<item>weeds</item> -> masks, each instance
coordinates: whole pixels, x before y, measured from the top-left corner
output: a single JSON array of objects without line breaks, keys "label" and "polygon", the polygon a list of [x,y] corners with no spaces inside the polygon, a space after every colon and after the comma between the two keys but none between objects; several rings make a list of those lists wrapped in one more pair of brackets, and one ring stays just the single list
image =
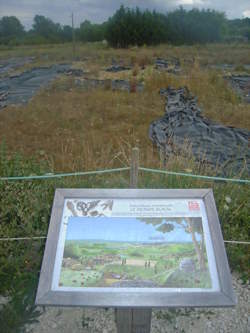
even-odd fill
[{"label": "weeds", "polygon": [[[88,77],[128,79],[132,84],[132,92],[136,82],[144,82],[146,87],[144,93],[139,93],[113,92],[108,88],[89,91],[85,91],[75,85],[74,79],[70,77],[63,77],[59,79],[32,99],[28,105],[17,107],[9,106],[0,113],[0,142],[5,139],[11,153],[19,151],[28,156],[35,156],[38,161],[47,160],[54,171],[72,171],[78,169],[90,169],[116,166],[117,161],[112,158],[119,150],[120,143],[124,141],[128,142],[132,145],[137,142],[143,155],[147,155],[152,149],[151,142],[148,138],[148,129],[151,122],[164,114],[165,100],[159,96],[159,88],[187,86],[198,99],[198,105],[202,108],[204,116],[223,124],[245,128],[250,128],[249,104],[244,104],[222,77],[220,72],[203,68],[204,59],[219,62],[226,49],[228,56],[233,54],[239,65],[245,65],[245,55],[250,49],[246,46],[236,50],[228,45],[223,46],[219,45],[197,47],[175,47],[163,45],[156,48],[146,47],[124,50],[114,50],[95,44],[78,46],[80,61],[74,63],[75,67],[85,69]],[[72,48],[68,44],[55,47],[47,46],[29,48],[23,47],[2,51],[2,56],[27,55],[32,55],[37,57],[32,66],[42,64],[47,61],[58,62],[62,60],[70,60]],[[175,57],[180,58],[182,65],[182,75],[174,75],[156,72],[153,65],[156,55],[167,59]],[[108,73],[102,70],[111,63],[112,58],[127,65],[133,65],[133,70],[119,73]],[[154,166],[158,158],[156,154],[148,166]]]}]

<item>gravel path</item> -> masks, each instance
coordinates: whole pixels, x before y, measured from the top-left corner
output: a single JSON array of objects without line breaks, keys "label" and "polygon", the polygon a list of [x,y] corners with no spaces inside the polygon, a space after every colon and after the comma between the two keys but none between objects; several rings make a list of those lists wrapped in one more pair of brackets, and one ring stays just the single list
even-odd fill
[{"label": "gravel path", "polygon": [[[233,273],[233,286],[239,302],[235,308],[228,308],[218,309],[214,308],[204,309],[197,309],[159,310],[154,310],[153,312],[151,333],[183,333],[187,332],[198,333],[250,333],[250,284],[243,285],[239,277]],[[116,333],[116,328],[114,318],[114,311],[111,309],[92,309],[47,307],[46,309],[41,309],[43,312],[39,319],[39,322],[26,327],[26,333],[68,333]]]}]

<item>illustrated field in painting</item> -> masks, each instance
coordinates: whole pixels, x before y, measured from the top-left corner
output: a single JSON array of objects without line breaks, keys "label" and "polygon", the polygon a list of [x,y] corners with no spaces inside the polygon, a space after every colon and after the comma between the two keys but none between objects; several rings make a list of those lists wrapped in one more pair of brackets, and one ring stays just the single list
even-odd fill
[{"label": "illustrated field in painting", "polygon": [[[142,218],[138,219],[110,218],[72,218],[69,222],[65,244],[60,277],[59,286],[64,287],[142,287],[151,288],[155,287],[174,288],[211,288],[211,281],[207,261],[201,218]],[[94,226],[90,229],[90,225]]]}]

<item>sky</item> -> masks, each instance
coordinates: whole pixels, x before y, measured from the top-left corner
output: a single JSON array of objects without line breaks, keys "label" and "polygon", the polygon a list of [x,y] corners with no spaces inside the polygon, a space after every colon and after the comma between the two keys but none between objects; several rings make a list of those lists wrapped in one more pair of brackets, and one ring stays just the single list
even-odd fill
[{"label": "sky", "polygon": [[74,12],[76,26],[77,26],[86,19],[98,23],[105,21],[110,16],[123,4],[127,7],[134,7],[138,6],[142,9],[156,10],[164,13],[174,9],[182,5],[185,9],[190,9],[194,7],[202,9],[203,7],[225,12],[228,18],[237,18],[250,17],[250,0],[166,0],[0,0],[0,17],[5,16],[14,16],[18,17],[27,30],[32,27],[33,18],[36,14],[43,15],[53,20],[64,25],[71,25],[71,13]]},{"label": "sky", "polygon": [[[81,217],[71,217],[68,222],[66,238],[68,240],[95,240],[127,242],[146,242],[150,243],[161,242],[192,242],[192,238],[190,234],[185,232],[184,228],[174,222],[171,222],[175,227],[173,231],[165,233],[157,231],[155,226],[142,222],[136,218],[107,218],[103,217],[99,218]],[[197,239],[199,239],[200,235],[197,235]]]}]

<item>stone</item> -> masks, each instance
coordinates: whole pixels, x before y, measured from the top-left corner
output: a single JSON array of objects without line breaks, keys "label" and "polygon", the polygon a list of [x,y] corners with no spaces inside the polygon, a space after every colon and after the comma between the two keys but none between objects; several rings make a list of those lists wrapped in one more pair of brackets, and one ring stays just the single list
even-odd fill
[{"label": "stone", "polygon": [[183,258],[180,263],[179,265],[179,269],[182,271],[187,272],[194,272],[195,270],[195,263],[193,259],[189,258]]},{"label": "stone", "polygon": [[236,92],[238,95],[242,97],[245,102],[250,103],[250,74],[233,74],[225,77],[230,83],[232,87]]},{"label": "stone", "polygon": [[67,71],[63,71],[61,72],[67,75],[70,76],[80,77],[86,73],[81,69],[71,68],[69,69],[65,70]]},{"label": "stone", "polygon": [[118,72],[131,70],[131,67],[120,65],[115,64],[111,66],[106,69],[106,72],[111,72],[116,73]]},{"label": "stone", "polygon": [[155,62],[155,65],[156,69],[167,69],[169,65],[168,61],[164,59],[160,58],[157,58]]},{"label": "stone", "polygon": [[130,92],[130,82],[126,80],[120,80],[116,79],[118,80],[112,80],[111,83],[111,89],[113,90],[117,90],[126,91]]},{"label": "stone", "polygon": [[155,68],[158,70],[165,71],[169,73],[176,74],[178,74],[180,71],[180,63],[179,59],[175,58],[169,59],[170,60],[159,58],[158,57],[155,61]]},{"label": "stone", "polygon": [[9,297],[4,296],[0,295],[0,304],[4,304],[3,305],[7,304],[10,299],[9,298]]},{"label": "stone", "polygon": [[118,274],[112,274],[112,278],[117,279],[121,279],[122,276]]},{"label": "stone", "polygon": [[197,104],[197,99],[191,95],[187,88],[174,89],[170,87],[169,88],[160,90],[160,94],[166,98],[165,113],[163,117],[152,122],[149,129],[149,137],[166,159],[173,155],[185,155],[187,150],[187,145],[189,146],[192,154],[198,162],[204,163],[213,167],[219,167],[218,174],[225,175],[244,171],[248,176],[250,168],[250,155],[249,144],[250,132],[247,130],[224,126],[216,123],[205,118]]}]

